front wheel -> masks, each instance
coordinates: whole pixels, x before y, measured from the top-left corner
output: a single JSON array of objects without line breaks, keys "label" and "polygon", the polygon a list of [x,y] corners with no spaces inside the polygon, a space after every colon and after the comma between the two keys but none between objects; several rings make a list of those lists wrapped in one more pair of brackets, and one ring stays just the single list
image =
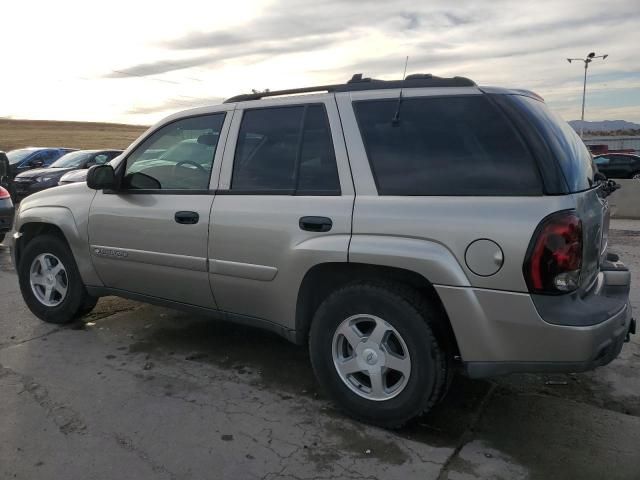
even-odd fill
[{"label": "front wheel", "polygon": [[36,238],[27,244],[22,255],[18,266],[19,282],[22,296],[32,313],[45,322],[60,324],[68,323],[89,312],[95,305],[98,300],[88,294],[78,271],[72,252],[64,240],[54,235],[43,235]]},{"label": "front wheel", "polygon": [[415,290],[392,284],[360,283],[347,286],[331,294],[322,304],[315,315],[311,327],[309,344],[311,360],[317,377],[321,385],[336,403],[350,415],[365,422],[389,428],[399,427],[416,416],[430,409],[439,399],[446,387],[448,368],[444,350],[435,337],[432,327],[438,319],[438,311],[432,307]]},{"label": "front wheel", "polygon": [[636,172],[638,173],[632,174],[631,178],[636,180],[640,180],[640,172]]}]

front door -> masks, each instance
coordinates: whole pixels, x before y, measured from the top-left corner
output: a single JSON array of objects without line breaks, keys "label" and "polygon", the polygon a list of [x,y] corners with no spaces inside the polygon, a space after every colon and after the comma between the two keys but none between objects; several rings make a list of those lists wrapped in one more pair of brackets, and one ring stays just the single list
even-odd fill
[{"label": "front door", "polygon": [[215,308],[215,303],[208,280],[207,257],[210,212],[214,196],[211,182],[216,182],[225,138],[232,112],[221,111],[169,122],[158,128],[129,153],[117,169],[117,175],[121,177],[121,186],[116,192],[98,191],[92,204],[89,221],[89,238],[93,262],[98,274],[105,286],[118,290],[204,307]]},{"label": "front door", "polygon": [[213,204],[209,255],[212,287],[221,310],[270,321],[292,329],[298,291],[305,274],[315,265],[326,262],[346,262],[351,231],[351,217],[353,205],[353,188],[335,101],[332,95],[315,95],[311,98],[289,99],[286,107],[277,99],[247,102],[235,111],[223,162],[219,188]]}]

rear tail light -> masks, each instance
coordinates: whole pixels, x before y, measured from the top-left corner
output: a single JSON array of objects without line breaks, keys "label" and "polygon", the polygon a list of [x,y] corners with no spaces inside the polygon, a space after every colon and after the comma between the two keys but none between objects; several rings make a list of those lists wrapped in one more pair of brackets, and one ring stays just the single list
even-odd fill
[{"label": "rear tail light", "polygon": [[530,293],[559,294],[576,290],[579,284],[582,262],[583,241],[582,222],[575,212],[571,211],[557,212],[543,220],[536,230],[530,244],[524,267],[524,274]]},{"label": "rear tail light", "polygon": [[5,199],[10,198],[10,194],[9,193],[5,188],[0,186],[0,199]]}]

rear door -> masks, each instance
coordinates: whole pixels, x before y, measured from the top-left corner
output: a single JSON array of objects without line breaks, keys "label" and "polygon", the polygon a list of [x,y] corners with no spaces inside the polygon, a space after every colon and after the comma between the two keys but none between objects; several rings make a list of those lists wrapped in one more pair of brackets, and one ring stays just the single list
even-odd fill
[{"label": "rear door", "polygon": [[354,197],[352,182],[336,105],[332,95],[313,95],[285,101],[276,99],[247,102],[237,106],[224,156],[220,184],[213,204],[209,245],[211,284],[220,309],[237,314],[264,319],[292,328],[298,289],[306,272],[315,265],[325,262],[346,262],[351,229],[351,217]]},{"label": "rear door", "polygon": [[104,285],[119,291],[131,292],[192,305],[215,308],[215,302],[210,288],[207,270],[207,246],[209,231],[209,218],[214,196],[213,184],[217,184],[219,167],[232,112],[230,106],[222,106],[220,111],[183,118],[167,123],[153,132],[127,155],[118,170],[122,169],[122,188],[115,192],[98,191],[91,206],[89,222],[89,237],[93,263]]}]

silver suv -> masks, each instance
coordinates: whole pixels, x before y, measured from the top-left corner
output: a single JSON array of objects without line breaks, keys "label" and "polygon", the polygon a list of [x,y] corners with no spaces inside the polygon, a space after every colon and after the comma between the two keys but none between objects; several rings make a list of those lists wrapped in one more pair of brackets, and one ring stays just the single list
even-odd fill
[{"label": "silver suv", "polygon": [[269,329],[300,345],[307,345],[318,382],[346,412],[364,421],[388,427],[399,426],[442,400],[456,370],[475,378],[515,372],[573,372],[595,368],[614,359],[635,327],[628,298],[630,273],[607,248],[609,214],[606,184],[595,170],[588,150],[570,127],[549,111],[541,98],[531,92],[480,87],[468,79],[412,75],[401,81],[382,81],[356,76],[345,84],[236,96],[219,105],[174,114],[147,131],[112,165],[93,166],[85,183],[63,186],[30,196],[20,204],[14,227],[13,251],[23,297],[33,313],[46,322],[67,323],[89,312],[99,296],[116,295]]}]

